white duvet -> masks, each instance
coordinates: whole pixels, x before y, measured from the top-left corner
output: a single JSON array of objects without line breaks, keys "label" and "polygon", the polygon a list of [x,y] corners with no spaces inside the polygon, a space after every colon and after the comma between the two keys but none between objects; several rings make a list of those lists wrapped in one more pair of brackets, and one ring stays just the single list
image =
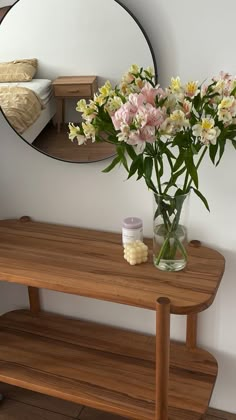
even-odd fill
[{"label": "white duvet", "polygon": [[28,88],[34,91],[40,98],[43,103],[44,107],[47,104],[52,96],[52,81],[47,79],[33,79],[32,81],[24,82],[5,82],[1,83],[1,86],[16,86]]}]

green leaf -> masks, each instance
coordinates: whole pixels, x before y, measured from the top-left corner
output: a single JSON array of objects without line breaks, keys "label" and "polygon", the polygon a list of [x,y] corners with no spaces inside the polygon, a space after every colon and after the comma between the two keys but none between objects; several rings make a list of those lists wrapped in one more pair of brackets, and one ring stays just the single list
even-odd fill
[{"label": "green leaf", "polygon": [[146,143],[145,151],[149,156],[154,157],[155,157],[155,153],[156,154],[152,144]]},{"label": "green leaf", "polygon": [[132,160],[135,160],[137,156],[135,151],[133,147],[130,145],[126,143],[126,149],[129,156]]},{"label": "green leaf", "polygon": [[218,144],[219,142],[219,158],[216,164],[217,167],[218,165],[219,164],[224,153],[226,143],[226,139],[224,137],[220,139],[219,138]]},{"label": "green leaf", "polygon": [[144,167],[145,175],[146,179],[149,179],[149,181],[152,177],[153,163],[153,159],[150,157],[145,157],[144,162]]},{"label": "green leaf", "polygon": [[123,165],[127,171],[128,173],[129,171],[129,170],[126,157],[125,154],[125,150],[124,146],[122,146],[120,145],[116,147],[117,153],[120,158],[120,161]]},{"label": "green leaf", "polygon": [[158,163],[159,161],[159,166],[158,175],[159,179],[162,177],[164,170],[162,157],[160,155],[157,157]]},{"label": "green leaf", "polygon": [[180,132],[176,134],[174,139],[172,143],[173,147],[176,146],[182,147],[186,147],[187,143],[189,137],[187,133]]},{"label": "green leaf", "polygon": [[153,184],[152,180],[145,177],[145,180],[146,184],[148,187],[149,188],[156,193],[156,189],[154,184]]},{"label": "green leaf", "polygon": [[180,153],[176,160],[173,168],[173,172],[176,172],[182,165],[184,161],[184,154],[182,153]]},{"label": "green leaf", "polygon": [[171,182],[169,188],[172,185],[174,185],[179,177],[186,171],[186,167],[184,165],[184,167],[174,174],[171,178]]},{"label": "green leaf", "polygon": [[235,149],[236,149],[236,140],[231,139],[232,144]]},{"label": "green leaf", "polygon": [[140,168],[141,166],[143,169],[143,162],[142,155],[136,155],[135,161],[134,159],[130,167],[129,172],[128,179],[132,177]]},{"label": "green leaf", "polygon": [[211,144],[210,144],[209,148],[209,152],[210,158],[213,164],[215,164],[215,158],[217,153],[218,147],[218,143],[217,141],[215,145]]},{"label": "green leaf", "polygon": [[102,170],[102,172],[107,173],[111,171],[120,161],[120,157],[118,156],[116,156],[113,160],[109,166]]},{"label": "green leaf", "polygon": [[195,193],[202,201],[209,212],[210,212],[210,209],[208,203],[206,199],[201,192],[197,189],[193,187],[190,188],[193,189]]},{"label": "green leaf", "polygon": [[198,189],[198,175],[197,170],[194,163],[192,153],[191,155],[190,149],[185,155],[185,162],[187,170],[195,185]]}]

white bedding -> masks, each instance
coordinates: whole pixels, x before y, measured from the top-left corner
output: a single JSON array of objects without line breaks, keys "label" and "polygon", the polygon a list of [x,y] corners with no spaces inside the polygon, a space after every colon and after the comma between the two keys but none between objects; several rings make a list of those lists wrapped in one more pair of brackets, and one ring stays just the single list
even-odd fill
[{"label": "white bedding", "polygon": [[28,88],[35,92],[40,98],[44,106],[46,106],[52,96],[52,81],[48,79],[32,79],[31,81],[25,82],[3,82],[2,81],[1,86],[16,86]]},{"label": "white bedding", "polygon": [[40,133],[51,119],[53,118],[56,112],[56,102],[54,97],[52,96],[51,98],[45,106],[45,107],[42,111],[40,116],[39,117],[32,126],[29,127],[22,135],[23,139],[27,141],[28,143],[32,144],[33,142]]}]

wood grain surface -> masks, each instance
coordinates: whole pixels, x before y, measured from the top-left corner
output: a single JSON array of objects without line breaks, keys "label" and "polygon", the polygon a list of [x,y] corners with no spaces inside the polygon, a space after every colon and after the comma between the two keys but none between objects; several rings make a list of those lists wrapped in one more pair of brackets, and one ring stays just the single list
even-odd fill
[{"label": "wood grain surface", "polygon": [[196,313],[207,308],[213,301],[224,271],[224,257],[218,252],[203,246],[188,248],[189,260],[186,269],[176,273],[161,272],[152,265],[152,245],[150,240],[144,241],[149,245],[150,253],[148,262],[137,266],[131,266],[124,260],[120,234],[29,221],[25,223],[15,220],[5,220],[0,222],[0,280],[23,284],[34,287],[43,288],[114,302],[150,309],[155,309],[156,301],[159,297],[168,297],[171,302],[171,313],[182,314]]},{"label": "wood grain surface", "polygon": [[[57,315],[42,313],[36,315],[29,311],[24,310],[12,312],[4,315],[0,318],[0,380],[7,383],[113,413],[137,420],[153,420],[155,408],[155,337],[132,332],[124,331],[120,329],[67,318]],[[207,352],[199,349],[189,350],[184,344],[172,342],[170,352],[169,413],[169,419],[181,420],[188,420],[199,419],[207,408],[217,373],[217,364],[214,358]]]},{"label": "wood grain surface", "polygon": [[[80,420],[127,420],[127,417],[121,417],[117,415],[97,410],[92,408],[80,406],[76,404],[30,391],[17,387],[6,384],[0,383],[0,388],[4,393],[5,398],[0,407],[0,420],[46,420],[50,415],[50,413],[57,413],[66,416],[66,420],[71,420],[75,419]],[[236,420],[236,415],[211,408],[209,408],[205,417],[204,420]],[[17,406],[14,402],[18,402]],[[42,408],[39,412],[38,408]]]}]

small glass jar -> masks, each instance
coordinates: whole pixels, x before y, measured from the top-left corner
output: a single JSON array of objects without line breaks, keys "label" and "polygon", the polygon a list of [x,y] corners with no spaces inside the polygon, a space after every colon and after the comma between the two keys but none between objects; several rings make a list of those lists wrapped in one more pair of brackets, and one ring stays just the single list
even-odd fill
[{"label": "small glass jar", "polygon": [[137,240],[143,241],[143,224],[141,219],[136,217],[128,217],[123,220],[122,227],[122,241],[123,245],[133,242]]}]

